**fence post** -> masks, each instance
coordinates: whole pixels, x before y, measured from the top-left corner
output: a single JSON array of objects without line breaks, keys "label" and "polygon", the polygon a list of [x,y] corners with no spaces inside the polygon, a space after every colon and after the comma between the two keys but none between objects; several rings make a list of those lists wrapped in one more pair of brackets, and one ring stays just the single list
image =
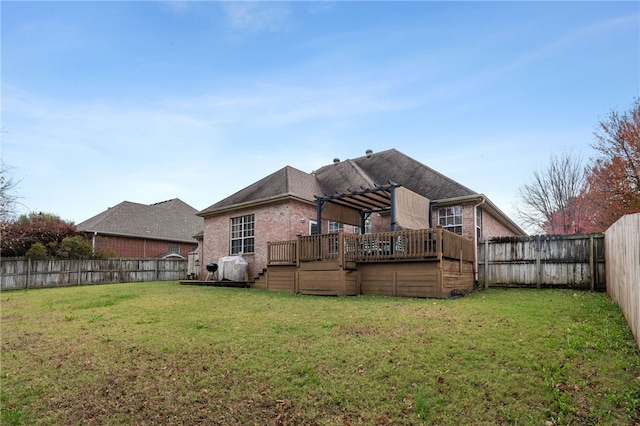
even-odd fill
[{"label": "fence post", "polygon": [[536,279],[537,289],[541,289],[542,278],[541,255],[541,236],[537,234],[536,239]]},{"label": "fence post", "polygon": [[78,259],[77,277],[77,285],[79,286],[81,282],[81,267],[83,260],[84,259]]},{"label": "fence post", "polygon": [[26,289],[29,289],[30,287],[31,278],[32,274],[31,275],[32,262],[31,258],[28,258],[27,261],[27,274]]},{"label": "fence post", "polygon": [[590,235],[589,233],[590,242],[589,240],[590,246],[589,260],[590,272],[590,290],[593,292],[595,289],[595,277],[596,273],[595,268],[595,262],[594,255],[595,257],[594,248],[594,236],[592,232]]},{"label": "fence post", "polygon": [[485,289],[489,289],[489,259],[490,261],[489,254],[489,240],[485,239],[485,246],[484,267],[484,271]]}]

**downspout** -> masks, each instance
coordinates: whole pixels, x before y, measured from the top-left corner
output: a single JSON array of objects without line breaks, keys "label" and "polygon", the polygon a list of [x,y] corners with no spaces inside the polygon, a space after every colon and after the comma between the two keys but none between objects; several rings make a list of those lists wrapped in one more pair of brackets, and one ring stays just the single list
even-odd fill
[{"label": "downspout", "polygon": [[95,255],[96,245],[96,240],[98,232],[96,231],[94,231],[92,237],[92,254]]},{"label": "downspout", "polygon": [[[473,237],[474,245],[474,281],[478,283],[478,242],[477,223],[477,219],[478,215],[477,208],[481,205],[485,203],[485,198],[481,197],[482,201],[475,205],[473,211],[474,215],[473,224],[473,231],[474,239]],[[482,233],[482,227],[481,230]]]}]

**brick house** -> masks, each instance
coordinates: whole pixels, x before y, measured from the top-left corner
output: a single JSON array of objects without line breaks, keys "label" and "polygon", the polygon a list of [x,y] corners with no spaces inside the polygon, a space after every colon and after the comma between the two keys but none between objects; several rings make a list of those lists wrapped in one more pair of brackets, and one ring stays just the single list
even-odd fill
[{"label": "brick house", "polygon": [[394,149],[377,153],[367,151],[366,156],[344,161],[338,160],[311,173],[307,173],[287,166],[199,212],[198,216],[204,218],[204,230],[199,251],[201,263],[216,262],[221,257],[241,253],[249,265],[249,277],[255,277],[267,267],[267,246],[269,242],[291,240],[301,235],[341,232],[352,233],[383,232],[398,228],[392,222],[392,215],[385,211],[371,212],[360,226],[323,219],[319,214],[318,197],[374,187],[391,182],[427,199],[429,228],[439,226],[473,240],[475,244],[482,238],[527,234],[484,195],[471,190],[414,159]]},{"label": "brick house", "polygon": [[198,245],[195,235],[202,232],[203,226],[203,219],[197,216],[198,210],[178,199],[169,200],[149,205],[125,201],[77,225],[78,229],[82,231],[91,239],[94,251],[105,251],[113,253],[118,257],[125,258],[180,257],[186,258],[190,252],[196,249]]}]

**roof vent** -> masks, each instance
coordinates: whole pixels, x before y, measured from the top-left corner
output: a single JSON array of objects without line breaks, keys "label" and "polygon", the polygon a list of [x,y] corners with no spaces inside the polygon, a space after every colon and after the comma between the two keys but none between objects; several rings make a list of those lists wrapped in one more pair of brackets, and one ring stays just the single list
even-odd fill
[{"label": "roof vent", "polygon": [[367,159],[368,158],[370,158],[372,156],[373,152],[371,149],[367,149],[366,152]]},{"label": "roof vent", "polygon": [[334,158],[333,161],[334,164],[336,164],[340,163],[340,159],[338,158]]}]

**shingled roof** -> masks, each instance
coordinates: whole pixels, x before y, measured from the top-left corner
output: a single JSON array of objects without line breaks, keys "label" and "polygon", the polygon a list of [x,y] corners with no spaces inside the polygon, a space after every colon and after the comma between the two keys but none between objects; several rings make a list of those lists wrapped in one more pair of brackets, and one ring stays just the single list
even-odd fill
[{"label": "shingled roof", "polygon": [[190,206],[179,199],[173,199],[149,205],[125,201],[77,225],[78,229],[85,232],[97,232],[101,234],[107,234],[121,236],[146,238],[182,242],[195,243],[193,236],[203,230],[204,222],[202,218],[197,216],[198,210]]},{"label": "shingled roof", "polygon": [[476,195],[477,193],[393,148],[385,151],[335,163],[318,169],[315,174],[323,193],[331,194],[339,191],[343,192],[349,189],[358,190],[363,186],[370,189],[376,184],[382,185],[390,181],[401,185],[406,188],[431,200]]},{"label": "shingled roof", "polygon": [[314,202],[314,195],[320,194],[320,188],[314,176],[289,166],[287,166],[279,170],[203,210],[198,214],[204,217],[230,209],[235,209],[245,205],[252,205],[261,203],[274,201],[288,197],[292,197],[307,201]]},{"label": "shingled roof", "polygon": [[373,188],[375,184],[383,185],[390,180],[432,200],[473,195],[477,193],[404,154],[394,149],[385,151],[325,166],[310,174],[291,167],[287,166],[201,211],[199,215],[204,217],[248,205],[271,201],[289,196],[315,203],[315,196],[365,188]]}]

